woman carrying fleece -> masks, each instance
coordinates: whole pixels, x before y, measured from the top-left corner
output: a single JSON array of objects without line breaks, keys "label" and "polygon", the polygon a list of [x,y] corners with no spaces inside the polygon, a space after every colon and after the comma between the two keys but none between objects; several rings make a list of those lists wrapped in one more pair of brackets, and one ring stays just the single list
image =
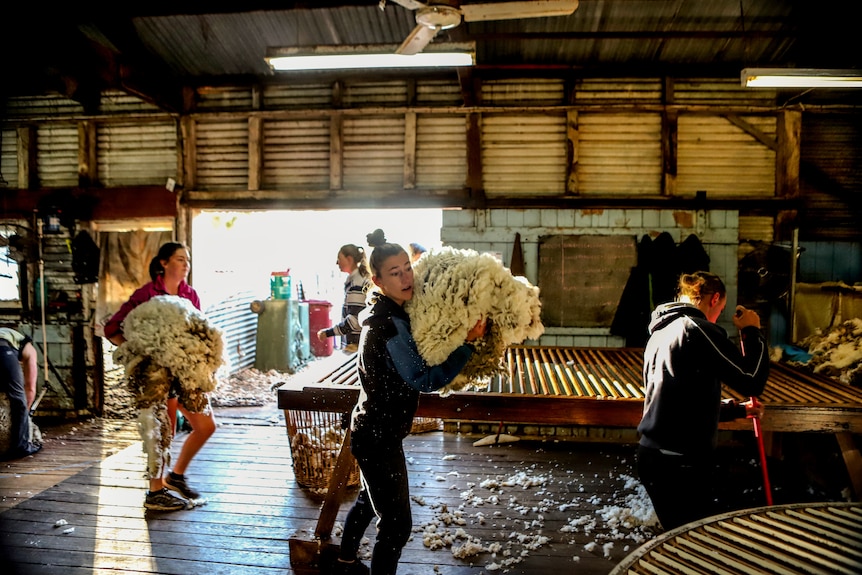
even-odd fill
[{"label": "woman carrying fleece", "polygon": [[[145,498],[144,507],[151,510],[172,511],[186,508],[190,501],[198,499],[201,495],[188,485],[184,473],[191,460],[214,432],[216,428],[214,415],[208,403],[201,409],[190,410],[180,400],[180,386],[178,381],[172,381],[167,396],[153,404],[150,397],[144,402],[141,397],[135,397],[140,410],[139,419],[142,423],[154,421],[164,441],[152,441],[143,436],[144,445],[148,447],[148,464],[149,490]],[[136,307],[159,295],[173,295],[189,300],[195,308],[200,309],[200,300],[198,294],[186,281],[190,268],[190,257],[188,249],[182,243],[170,242],[162,245],[150,264],[149,271],[152,281],[136,290],[104,327],[105,337],[118,346],[124,343],[123,322],[128,314]],[[171,472],[164,476],[170,457],[170,440],[175,428],[175,419],[177,408],[190,423],[192,430],[184,443]],[[141,426],[141,434],[154,432],[145,424]],[[178,492],[183,498],[175,497],[167,489]]]},{"label": "woman carrying fleece", "polygon": [[369,307],[359,316],[363,327],[359,350],[360,396],[352,414],[351,451],[358,463],[361,473],[361,490],[346,519],[335,573],[354,574],[368,573],[368,569],[356,558],[360,542],[369,523],[376,516],[377,535],[370,562],[373,575],[395,575],[402,549],[411,535],[412,523],[406,462],[402,442],[410,431],[421,392],[432,392],[450,383],[465,366],[474,351],[471,342],[485,335],[485,321],[481,320],[469,331],[464,344],[459,347],[441,364],[430,367],[421,357],[411,334],[410,319],[402,305],[413,297],[414,276],[409,255],[400,245],[387,242],[381,229],[366,236],[373,250],[369,261],[375,289]]}]

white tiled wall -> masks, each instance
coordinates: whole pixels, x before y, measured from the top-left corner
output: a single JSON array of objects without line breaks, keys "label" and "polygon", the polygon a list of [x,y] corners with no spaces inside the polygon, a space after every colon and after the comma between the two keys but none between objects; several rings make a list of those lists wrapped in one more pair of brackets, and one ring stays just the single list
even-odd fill
[{"label": "white tiled wall", "polygon": [[[645,233],[654,238],[662,232],[669,232],[678,244],[692,234],[696,234],[710,258],[710,270],[722,278],[728,290],[727,310],[732,310],[736,307],[738,230],[738,212],[730,210],[699,211],[644,209],[496,209],[492,210],[444,210],[441,237],[443,243],[457,248],[502,254],[504,264],[509,266],[515,234],[520,233],[527,280],[535,284],[538,276],[538,242],[540,237],[551,235],[625,235],[637,237],[638,242]],[[548,328],[538,342],[524,343],[555,346],[622,347],[625,339],[610,334],[609,328],[570,328]],[[719,323],[729,330],[733,329],[726,311]]]}]

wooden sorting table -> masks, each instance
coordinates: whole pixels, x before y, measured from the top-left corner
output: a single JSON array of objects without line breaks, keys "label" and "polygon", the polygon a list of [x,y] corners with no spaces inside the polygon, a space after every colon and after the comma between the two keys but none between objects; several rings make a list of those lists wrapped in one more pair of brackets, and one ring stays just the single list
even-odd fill
[{"label": "wooden sorting table", "polygon": [[[642,415],[644,393],[641,381],[642,348],[589,348],[514,346],[507,350],[503,361],[508,375],[494,378],[487,391],[456,392],[444,397],[437,394],[422,394],[416,415],[420,417],[543,425],[599,426],[635,428]],[[862,390],[781,364],[773,363],[766,388],[760,398],[767,407],[761,423],[766,436],[776,432],[810,432],[833,433],[837,438],[857,498],[862,495],[862,456],[852,436],[862,432]],[[279,409],[343,413],[353,408],[359,395],[356,355],[352,354],[333,368],[308,377],[297,376],[277,389]],[[334,470],[315,534],[317,540],[329,540],[352,461],[348,433]],[[745,419],[720,424],[723,429],[751,429],[751,423]],[[726,388],[723,397],[743,401],[747,399]]]}]

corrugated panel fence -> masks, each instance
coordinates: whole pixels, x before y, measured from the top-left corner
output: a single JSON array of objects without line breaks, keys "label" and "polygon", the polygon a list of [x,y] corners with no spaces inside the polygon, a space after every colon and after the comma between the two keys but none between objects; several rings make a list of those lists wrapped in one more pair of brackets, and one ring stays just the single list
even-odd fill
[{"label": "corrugated panel fence", "polygon": [[98,177],[101,184],[108,187],[164,184],[169,177],[177,178],[177,143],[178,139],[175,122],[169,121],[149,124],[131,123],[110,123],[97,125],[98,157]]},{"label": "corrugated panel fence", "polygon": [[228,358],[230,362],[229,371],[231,375],[254,365],[256,348],[257,320],[259,316],[250,310],[250,304],[255,299],[252,292],[242,292],[208,307],[205,312],[212,323],[224,331],[225,344]]}]

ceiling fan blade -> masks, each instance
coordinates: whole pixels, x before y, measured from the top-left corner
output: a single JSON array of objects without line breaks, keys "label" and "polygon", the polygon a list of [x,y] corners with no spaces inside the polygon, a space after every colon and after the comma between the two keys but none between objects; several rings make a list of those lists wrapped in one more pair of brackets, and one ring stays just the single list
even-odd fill
[{"label": "ceiling fan blade", "polygon": [[437,35],[439,28],[431,28],[420,24],[416,26],[408,36],[402,43],[396,51],[396,54],[407,55],[413,55],[422,51],[431,41]]},{"label": "ceiling fan blade", "polygon": [[570,15],[576,10],[579,4],[578,0],[529,0],[521,1],[469,4],[465,3],[459,6],[465,22],[478,21],[512,19]]},{"label": "ceiling fan blade", "polygon": [[425,3],[414,0],[393,0],[391,1],[402,6],[407,9],[414,10],[425,7],[426,5]]}]

